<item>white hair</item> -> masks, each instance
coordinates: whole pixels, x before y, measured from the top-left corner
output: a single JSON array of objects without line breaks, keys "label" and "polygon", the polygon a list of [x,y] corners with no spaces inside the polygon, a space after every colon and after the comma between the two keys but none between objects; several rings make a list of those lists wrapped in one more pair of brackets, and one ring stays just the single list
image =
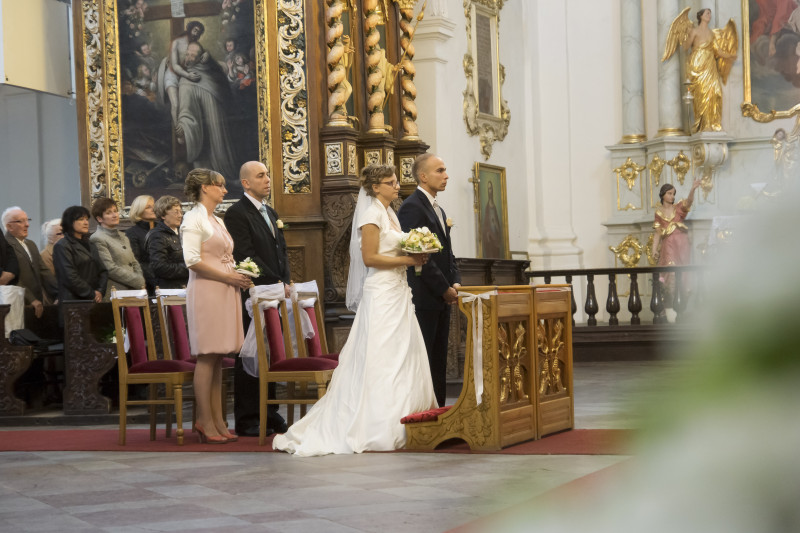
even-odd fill
[{"label": "white hair", "polygon": [[45,222],[42,226],[41,231],[43,239],[43,244],[45,248],[50,243],[53,236],[54,237],[57,232],[61,230],[61,218],[56,218]]},{"label": "white hair", "polygon": [[17,206],[12,206],[3,211],[1,218],[2,225],[4,229],[7,229],[7,225],[10,221],[13,212],[18,211],[23,211],[21,207]]}]

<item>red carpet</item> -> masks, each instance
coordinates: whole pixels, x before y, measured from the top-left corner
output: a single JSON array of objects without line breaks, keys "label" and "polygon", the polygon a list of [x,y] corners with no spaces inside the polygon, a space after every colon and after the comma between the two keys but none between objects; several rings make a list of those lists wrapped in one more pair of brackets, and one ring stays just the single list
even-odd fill
[{"label": "red carpet", "polygon": [[[196,434],[186,431],[183,447],[178,445],[174,435],[167,440],[163,429],[159,431],[155,441],[149,441],[149,429],[135,429],[127,431],[127,444],[123,446],[118,445],[118,430],[83,430],[22,430],[0,431],[0,451],[125,451],[148,452],[266,452],[273,451],[271,447],[272,436],[268,438],[265,446],[258,446],[258,438],[240,438],[238,442],[221,445],[199,444]],[[464,442],[446,443],[434,453],[492,453],[526,455],[623,455],[627,453],[630,430],[583,430],[567,431],[546,437],[540,440],[521,443],[496,452],[471,452]],[[400,449],[400,453],[417,453]]]}]

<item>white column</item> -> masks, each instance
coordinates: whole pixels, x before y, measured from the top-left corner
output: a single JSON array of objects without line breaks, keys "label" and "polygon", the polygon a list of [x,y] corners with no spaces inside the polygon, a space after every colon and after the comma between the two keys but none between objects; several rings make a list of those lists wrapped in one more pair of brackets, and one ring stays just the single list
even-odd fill
[{"label": "white column", "polygon": [[659,128],[657,136],[685,135],[682,118],[681,104],[680,51],[676,51],[667,61],[659,61],[663,54],[670,25],[680,12],[679,0],[658,0],[657,9],[659,67],[658,73],[659,83],[658,91],[659,99]]},{"label": "white column", "polygon": [[622,80],[623,134],[621,143],[638,143],[646,140],[645,127],[644,102],[643,54],[642,41],[642,17],[641,0],[621,0],[620,12]]},{"label": "white column", "polygon": [[572,222],[573,195],[570,162],[572,158],[570,136],[570,77],[568,59],[568,27],[567,4],[560,2],[527,2],[522,2],[521,17],[528,22],[532,30],[522,34],[523,48],[531,53],[520,67],[524,70],[524,83],[531,88],[531,96],[524,108],[524,116],[519,118],[526,124],[526,142],[529,148],[523,151],[532,176],[529,180],[528,193],[529,213],[528,250],[534,270],[582,267],[583,250],[576,244],[577,238]]}]

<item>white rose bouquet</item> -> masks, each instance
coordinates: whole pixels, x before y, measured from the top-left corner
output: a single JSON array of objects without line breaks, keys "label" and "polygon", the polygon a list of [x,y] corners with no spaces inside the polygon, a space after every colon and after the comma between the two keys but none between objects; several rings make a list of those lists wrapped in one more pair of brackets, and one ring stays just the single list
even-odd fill
[{"label": "white rose bouquet", "polygon": [[235,267],[236,272],[244,274],[253,278],[259,277],[261,275],[261,271],[257,264],[249,257],[247,257],[242,261],[236,264]]},{"label": "white rose bouquet", "polygon": [[[443,247],[437,236],[426,227],[413,229],[409,232],[402,235],[400,242],[400,246],[401,250],[409,254],[429,254],[439,252]],[[421,275],[422,266],[415,266],[415,272],[417,276]]]}]

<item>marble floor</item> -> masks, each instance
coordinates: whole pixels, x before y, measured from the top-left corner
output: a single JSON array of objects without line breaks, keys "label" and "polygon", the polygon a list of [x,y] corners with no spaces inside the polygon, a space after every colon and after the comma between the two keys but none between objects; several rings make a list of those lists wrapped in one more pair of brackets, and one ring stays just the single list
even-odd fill
[{"label": "marble floor", "polygon": [[[244,531],[290,532],[443,532],[475,521],[477,530],[491,529],[482,518],[522,504],[574,480],[627,460],[626,456],[531,456],[439,454],[372,454],[299,458],[277,453],[6,452],[0,454],[0,532],[59,531],[63,532],[222,531],[240,527]],[[574,373],[576,428],[633,428],[638,421],[628,412],[638,395],[671,371],[673,364],[662,362],[576,363]]]}]

